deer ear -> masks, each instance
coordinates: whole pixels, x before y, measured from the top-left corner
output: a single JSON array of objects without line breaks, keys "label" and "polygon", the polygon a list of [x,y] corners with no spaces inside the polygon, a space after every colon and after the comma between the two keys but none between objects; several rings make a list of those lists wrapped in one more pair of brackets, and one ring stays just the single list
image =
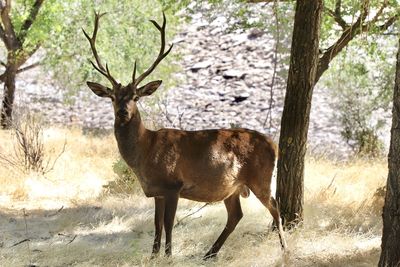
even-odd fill
[{"label": "deer ear", "polygon": [[100,84],[91,82],[87,82],[88,87],[98,96],[101,97],[107,97],[112,98],[112,90]]},{"label": "deer ear", "polygon": [[158,88],[160,86],[162,82],[161,80],[156,80],[158,81],[153,81],[141,87],[136,90],[138,96],[140,97],[144,96],[148,96],[154,93]]}]

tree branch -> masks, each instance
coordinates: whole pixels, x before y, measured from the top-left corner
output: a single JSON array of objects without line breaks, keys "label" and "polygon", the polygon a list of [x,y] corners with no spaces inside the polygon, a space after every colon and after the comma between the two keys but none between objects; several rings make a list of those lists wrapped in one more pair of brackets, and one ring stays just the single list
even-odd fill
[{"label": "tree branch", "polygon": [[16,50],[21,47],[21,45],[16,37],[15,31],[9,15],[10,14],[11,6],[11,0],[5,0],[5,4],[3,4],[3,1],[0,1],[0,13],[1,18],[4,28],[5,44],[7,49],[10,50]]},{"label": "tree branch", "polygon": [[30,28],[36,19],[37,16],[44,1],[45,0],[36,0],[32,7],[32,8],[29,15],[25,21],[24,22],[21,28],[19,37],[18,37],[20,42],[23,43],[27,35]]},{"label": "tree branch", "polygon": [[346,30],[349,26],[343,18],[341,17],[340,12],[338,14],[335,9],[335,11],[334,11],[328,8],[325,8],[328,14],[329,15],[333,18],[338,25],[344,30]]},{"label": "tree branch", "polygon": [[37,67],[41,65],[41,62],[36,62],[32,64],[17,70],[17,74],[31,69]]},{"label": "tree branch", "polygon": [[0,77],[0,82],[4,82],[5,80],[5,76],[6,78],[5,73],[5,72],[1,74]]},{"label": "tree branch", "polygon": [[398,20],[399,16],[399,14],[397,14],[391,17],[383,24],[379,26],[378,25],[378,29],[381,31],[385,31],[386,30],[391,26]]},{"label": "tree branch", "polygon": [[37,45],[30,50],[26,49],[21,49],[19,55],[15,64],[17,67],[18,68],[24,64],[37,50],[41,47],[42,43],[38,43]]},{"label": "tree branch", "polygon": [[317,82],[325,71],[329,68],[329,64],[333,58],[337,56],[340,51],[342,51],[345,46],[347,46],[350,41],[354,39],[354,37],[363,32],[366,32],[374,25],[378,27],[379,31],[384,31],[390,27],[397,20],[399,15],[397,14],[391,17],[382,25],[376,25],[377,21],[381,17],[383,13],[383,9],[387,6],[387,0],[384,1],[379,9],[373,18],[369,21],[365,23],[364,22],[367,17],[369,13],[369,0],[364,0],[362,9],[361,13],[356,22],[346,29],[335,43],[327,49],[320,58],[318,65],[316,81]]},{"label": "tree branch", "polygon": [[346,30],[349,26],[349,25],[343,18],[341,12],[341,7],[342,1],[340,0],[336,0],[335,4],[335,8],[336,9],[332,10],[328,8],[325,8],[330,16],[334,18],[335,22],[344,30]]},{"label": "tree branch", "polygon": [[336,0],[334,14],[340,17],[341,17],[341,0]]},{"label": "tree branch", "polygon": [[6,43],[5,34],[4,30],[1,24],[0,26],[0,37],[4,43]]}]

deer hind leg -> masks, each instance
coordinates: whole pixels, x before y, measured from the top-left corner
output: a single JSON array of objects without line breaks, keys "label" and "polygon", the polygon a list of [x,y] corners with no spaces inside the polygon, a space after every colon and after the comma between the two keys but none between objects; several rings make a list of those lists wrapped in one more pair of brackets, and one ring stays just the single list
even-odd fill
[{"label": "deer hind leg", "polygon": [[155,234],[152,253],[152,257],[156,256],[159,252],[160,251],[161,243],[162,232],[164,224],[165,203],[165,199],[161,197],[155,197],[155,217],[154,221],[155,227]]},{"label": "deer hind leg", "polygon": [[166,237],[165,249],[165,253],[168,257],[172,255],[172,248],[171,244],[172,240],[172,230],[174,222],[175,215],[176,213],[179,196],[178,194],[172,194],[164,197],[165,201],[165,207],[164,222]]},{"label": "deer hind leg", "polygon": [[262,187],[251,187],[251,189],[256,196],[269,211],[271,214],[273,218],[275,224],[278,228],[278,232],[282,248],[284,251],[287,247],[287,244],[284,235],[281,219],[278,205],[275,199],[271,196],[270,197],[270,193],[266,193],[266,191],[262,190]]},{"label": "deer hind leg", "polygon": [[241,208],[239,194],[234,194],[223,201],[227,209],[228,217],[226,226],[216,241],[211,248],[206,254],[203,259],[208,259],[216,256],[218,252],[230,234],[232,233],[236,226],[243,216]]},{"label": "deer hind leg", "polygon": [[283,250],[286,250],[287,246],[286,239],[285,240],[282,224],[282,220],[281,220],[279,208],[276,200],[271,196],[270,198],[269,205],[267,207],[273,217],[275,225],[278,227],[278,232],[280,240],[281,245]]}]

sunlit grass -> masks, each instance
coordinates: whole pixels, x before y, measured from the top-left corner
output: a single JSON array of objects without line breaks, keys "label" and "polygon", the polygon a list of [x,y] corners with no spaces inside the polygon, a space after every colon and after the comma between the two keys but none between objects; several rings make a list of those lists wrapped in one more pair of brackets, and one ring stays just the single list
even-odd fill
[{"label": "sunlit grass", "polygon": [[[52,159],[52,162],[59,157],[54,166],[53,170],[45,174],[33,173],[26,174],[14,169],[13,166],[5,165],[0,165],[0,181],[1,185],[0,194],[0,207],[6,207],[18,205],[22,202],[25,208],[42,208],[47,209],[52,208],[56,208],[61,205],[67,207],[73,202],[89,199],[99,195],[102,190],[102,186],[109,181],[115,178],[112,168],[112,162],[116,160],[117,156],[116,143],[112,136],[106,136],[98,137],[83,135],[81,130],[75,129],[70,130],[49,128],[43,131],[43,139],[46,149],[46,156]],[[12,154],[14,147],[12,143],[14,139],[11,131],[0,131],[0,140],[2,140],[0,147],[0,153],[6,154]],[[63,148],[65,144],[65,151],[62,153]]]},{"label": "sunlit grass", "polygon": [[[41,266],[219,266],[316,266],[376,266],[379,254],[381,227],[382,196],[376,193],[378,188],[384,185],[387,173],[386,160],[355,160],[345,163],[338,163],[323,159],[308,158],[306,165],[305,182],[305,221],[301,227],[286,234],[289,248],[284,255],[280,249],[277,233],[271,231],[271,216],[253,195],[241,200],[244,217],[225,244],[216,260],[204,263],[201,259],[223,229],[227,217],[223,203],[209,205],[193,215],[183,219],[188,214],[201,207],[203,203],[180,200],[177,216],[178,225],[173,230],[173,257],[150,259],[153,236],[153,201],[144,197],[142,193],[132,195],[122,194],[104,194],[103,186],[116,178],[111,165],[119,158],[113,135],[98,136],[84,135],[80,129],[45,129],[44,135],[47,152],[55,157],[67,141],[66,151],[61,155],[52,171],[44,175],[35,173],[23,174],[5,166],[0,166],[0,266],[20,266],[34,264]],[[0,153],[12,153],[12,138],[9,132],[0,131]],[[26,239],[30,240],[17,245],[16,244]]]}]

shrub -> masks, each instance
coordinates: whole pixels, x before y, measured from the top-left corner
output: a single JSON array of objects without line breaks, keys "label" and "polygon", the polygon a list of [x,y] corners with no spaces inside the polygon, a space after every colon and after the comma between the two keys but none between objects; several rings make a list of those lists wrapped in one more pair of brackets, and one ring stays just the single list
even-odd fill
[{"label": "shrub", "polygon": [[[365,39],[360,39],[354,40],[356,46],[351,46],[334,61],[327,74],[322,81],[327,88],[329,88],[335,103],[335,114],[333,114],[333,119],[339,122],[342,136],[356,154],[363,156],[379,156],[383,151],[384,147],[380,137],[383,133],[385,125],[387,125],[390,104],[393,85],[394,67],[395,63],[391,64],[390,59],[395,58],[393,50],[386,43],[382,44],[380,38],[365,37]],[[388,40],[389,44],[394,40]],[[364,47],[362,50],[356,47]]]},{"label": "shrub", "polygon": [[130,167],[126,163],[122,158],[118,158],[113,164],[113,170],[117,177],[116,179],[105,186],[106,190],[110,193],[116,193],[129,194],[136,193],[140,191],[140,185],[134,173]]},{"label": "shrub", "polygon": [[56,162],[61,155],[65,150],[66,142],[63,148],[56,158],[54,159],[46,154],[43,138],[43,129],[42,124],[39,118],[34,116],[29,113],[27,113],[19,118],[14,120],[12,127],[12,131],[14,139],[14,148],[9,153],[0,153],[0,163],[10,169],[15,169],[24,173],[28,173],[32,171],[43,174],[47,173],[53,169]]},{"label": "shrub", "polygon": [[341,132],[342,136],[355,153],[362,156],[369,156],[376,157],[382,154],[384,146],[378,135],[378,131],[383,127],[384,121],[380,120],[375,123],[371,122],[372,111],[363,106],[363,100],[358,97],[356,93],[348,91],[345,97],[347,98],[338,109],[339,112],[338,117],[343,128]]}]

